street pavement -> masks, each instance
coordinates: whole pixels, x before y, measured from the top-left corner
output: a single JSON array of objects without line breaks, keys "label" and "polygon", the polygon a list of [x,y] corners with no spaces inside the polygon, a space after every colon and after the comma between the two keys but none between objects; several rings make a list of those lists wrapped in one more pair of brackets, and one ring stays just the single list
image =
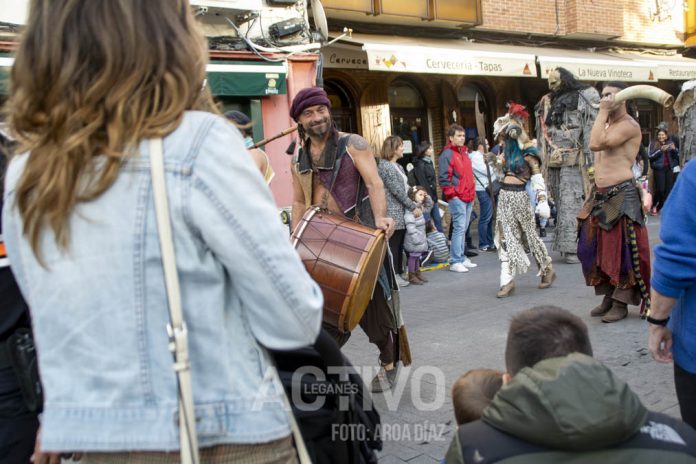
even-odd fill
[{"label": "street pavement", "polygon": [[[588,325],[595,357],[607,365],[636,392],[649,409],[680,418],[673,382],[672,366],[654,362],[647,351],[647,325],[638,317],[638,307],[629,307],[629,318],[613,324],[604,324],[597,318],[591,318],[588,312],[602,300],[595,296],[592,288],[585,286],[579,264],[570,265],[562,262],[558,253],[552,252],[557,278],[553,286],[545,290],[537,290],[538,280],[534,263],[526,275],[516,277],[516,290],[512,297],[497,300],[499,265],[496,253],[481,253],[473,260],[479,266],[462,275],[443,269],[424,273],[430,282],[421,286],[410,285],[401,291],[401,305],[414,359],[411,368],[401,369],[399,383],[394,393],[373,394],[373,399],[382,419],[383,450],[379,454],[381,464],[406,463],[413,464],[440,462],[445,454],[456,427],[450,394],[451,387],[456,378],[470,369],[484,367],[505,370],[504,351],[509,319],[516,312],[539,305],[557,305],[578,315]],[[377,366],[378,351],[358,327],[344,348],[344,352],[355,366],[362,370],[364,380],[368,385]],[[652,246],[658,242],[659,219],[651,217],[648,227]],[[552,238],[550,233],[545,242],[550,250]]]}]

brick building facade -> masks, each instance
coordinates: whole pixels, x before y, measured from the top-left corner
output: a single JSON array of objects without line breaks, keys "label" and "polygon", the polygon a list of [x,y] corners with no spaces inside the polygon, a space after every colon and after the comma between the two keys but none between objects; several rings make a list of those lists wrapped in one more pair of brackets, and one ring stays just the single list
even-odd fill
[{"label": "brick building facade", "polygon": [[[445,27],[423,27],[406,19],[400,27],[389,15],[377,14],[364,23],[355,23],[355,16],[346,16],[343,11],[326,8],[330,26],[335,29],[348,23],[356,32],[351,40],[344,40],[323,50],[323,83],[332,95],[342,128],[359,132],[378,150],[384,137],[395,132],[407,140],[409,133],[402,126],[411,126],[412,144],[421,139],[432,140],[437,151],[445,144],[447,125],[456,122],[466,127],[469,137],[485,131],[489,139],[493,120],[505,111],[505,105],[510,99],[524,104],[530,109],[547,92],[545,71],[550,67],[543,59],[566,67],[576,73],[581,65],[588,69],[579,77],[591,85],[604,80],[623,80],[656,85],[676,96],[683,80],[696,78],[696,60],[688,60],[677,53],[684,44],[685,5],[679,2],[628,0],[513,0],[503,2],[481,0],[478,24],[457,32]],[[485,70],[456,72],[470,53],[496,55],[497,51],[514,55],[535,55],[536,59],[527,73],[498,73]],[[438,69],[432,72],[416,67],[409,72],[415,53],[428,53],[429,48],[439,57],[461,53],[460,63],[450,64],[452,73]],[[666,111],[649,101],[640,101],[641,120],[647,140],[660,120],[672,121],[671,111]],[[390,55],[395,65],[387,70],[374,62],[373,47],[391,49],[401,52]],[[408,87],[417,95],[400,108],[396,105],[400,92]],[[477,98],[485,119],[484,128],[476,124],[473,108]]]}]

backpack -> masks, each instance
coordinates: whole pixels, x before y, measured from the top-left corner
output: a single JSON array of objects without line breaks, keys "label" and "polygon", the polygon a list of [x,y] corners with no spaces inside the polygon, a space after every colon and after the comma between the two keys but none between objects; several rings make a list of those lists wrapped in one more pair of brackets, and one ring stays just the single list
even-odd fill
[{"label": "backpack", "polygon": [[[268,350],[277,365],[279,376],[289,398],[293,399],[291,406],[312,462],[316,464],[377,464],[377,451],[382,449],[382,441],[378,430],[382,421],[361,378],[341,352],[339,347],[326,330],[322,329],[314,345],[294,350]],[[343,367],[348,376],[340,375],[328,367]],[[302,405],[319,404],[318,408],[307,408]],[[321,379],[314,376],[315,372],[322,372]],[[294,399],[302,399],[296,404]],[[295,376],[297,372],[305,375]]]}]

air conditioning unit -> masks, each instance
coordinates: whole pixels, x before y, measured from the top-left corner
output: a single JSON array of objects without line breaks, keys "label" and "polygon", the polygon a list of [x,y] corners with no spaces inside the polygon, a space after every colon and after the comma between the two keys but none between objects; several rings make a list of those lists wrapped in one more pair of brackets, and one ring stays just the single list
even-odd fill
[{"label": "air conditioning unit", "polygon": [[206,8],[210,10],[242,11],[257,11],[263,8],[262,0],[190,0],[191,7]]},{"label": "air conditioning unit", "polygon": [[0,0],[0,22],[3,23],[22,25],[26,23],[29,6],[29,0]]}]

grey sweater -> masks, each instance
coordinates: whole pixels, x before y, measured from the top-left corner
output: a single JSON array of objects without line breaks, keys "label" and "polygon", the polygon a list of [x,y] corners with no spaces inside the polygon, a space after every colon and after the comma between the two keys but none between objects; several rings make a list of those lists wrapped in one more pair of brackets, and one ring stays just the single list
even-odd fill
[{"label": "grey sweater", "polygon": [[378,162],[378,172],[384,184],[387,204],[387,216],[393,218],[395,222],[395,230],[406,229],[404,214],[406,210],[411,211],[417,207],[416,203],[409,198],[406,189],[405,173],[402,167],[398,164],[380,159]]}]

